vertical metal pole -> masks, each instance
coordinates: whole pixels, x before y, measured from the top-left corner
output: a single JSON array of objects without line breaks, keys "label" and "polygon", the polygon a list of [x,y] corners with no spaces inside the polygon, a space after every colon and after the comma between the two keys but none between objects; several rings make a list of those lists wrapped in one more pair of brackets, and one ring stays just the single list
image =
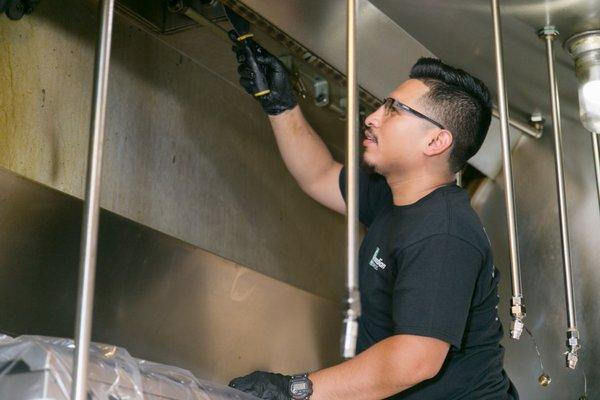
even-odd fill
[{"label": "vertical metal pole", "polygon": [[101,174],[107,90],[114,6],[114,0],[100,0],[100,32],[96,52],[89,149],[88,154],[86,188],[80,254],[79,286],[75,343],[75,354],[73,374],[72,400],[87,400],[87,394],[88,356],[91,333],[97,248],[97,243],[100,202]]},{"label": "vertical metal pole", "polygon": [[347,280],[346,284],[348,293],[347,302],[348,307],[346,311],[343,323],[342,354],[343,358],[351,358],[355,356],[358,331],[358,319],[360,315],[360,298],[358,276],[358,253],[359,237],[358,214],[358,181],[359,155],[358,148],[359,144],[358,135],[358,118],[359,104],[356,68],[356,24],[357,0],[347,0],[347,63],[348,105],[347,128],[347,166],[346,183],[347,193],[346,197],[347,205]]},{"label": "vertical metal pole", "polygon": [[513,174],[512,170],[507,101],[503,65],[503,54],[500,13],[498,0],[491,0],[492,8],[495,48],[495,56],[497,77],[498,105],[500,116],[505,192],[505,201],[507,212],[510,253],[512,287],[511,310],[512,319],[511,328],[511,338],[519,339],[524,328],[525,308],[523,299],[519,256],[516,217],[514,197]]},{"label": "vertical metal pole", "polygon": [[539,37],[545,40],[548,66],[548,73],[550,84],[550,90],[552,109],[552,118],[554,134],[554,143],[555,163],[557,186],[559,205],[559,215],[565,288],[566,303],[568,324],[567,335],[567,341],[566,364],[568,368],[575,369],[578,359],[579,341],[579,333],[577,327],[571,266],[568,224],[563,163],[562,135],[560,115],[560,107],[559,96],[554,65],[553,41],[559,32],[552,26],[548,26],[541,29],[538,33]]},{"label": "vertical metal pole", "polygon": [[599,205],[600,207],[600,150],[598,134],[599,133],[591,132],[594,156],[594,162],[596,181],[596,189],[597,187]]}]

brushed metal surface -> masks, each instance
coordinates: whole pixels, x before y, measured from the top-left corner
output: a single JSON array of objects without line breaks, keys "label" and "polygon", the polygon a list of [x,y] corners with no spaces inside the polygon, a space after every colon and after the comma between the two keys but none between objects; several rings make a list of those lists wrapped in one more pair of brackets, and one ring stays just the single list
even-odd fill
[{"label": "brushed metal surface", "polygon": [[[359,83],[378,97],[383,98],[408,76],[410,69],[419,56],[431,56],[431,52],[408,34],[403,28],[399,26],[367,0],[359,0],[357,14],[357,70]],[[347,69],[345,53],[346,37],[345,0],[324,1],[316,0],[288,0],[282,8],[280,0],[243,0],[242,2],[257,12],[331,64],[337,69],[345,73]],[[388,46],[392,40],[395,46]]]},{"label": "brushed metal surface", "polygon": [[[338,361],[341,305],[278,281],[107,211],[103,210],[100,217],[99,248],[93,328],[93,340],[122,346],[135,356],[189,369],[200,378],[226,383],[232,378],[259,368],[291,373],[315,369]],[[0,330],[12,333],[72,337],[76,305],[77,271],[82,210],[82,201],[0,169],[0,268]]]},{"label": "brushed metal surface", "polygon": [[[151,36],[119,20],[117,24],[117,62],[112,82],[114,130],[109,138],[111,172],[105,175],[112,190],[102,204],[114,211],[296,285],[338,299],[329,267],[333,266],[341,283],[341,248],[327,248],[327,254],[321,254],[318,240],[336,246],[332,236],[342,238],[341,221],[310,202],[300,193],[280,164],[270,133],[257,105],[240,95],[227,43],[218,43],[201,28],[166,37]],[[69,0],[63,10],[52,9],[49,2],[41,2],[39,12],[15,25],[0,19],[0,164],[76,196],[82,193],[82,164],[91,76],[91,29],[94,15],[77,2]],[[565,313],[560,261],[560,241],[554,185],[551,134],[538,141],[523,136],[513,150],[523,284],[527,296],[529,325],[536,335],[552,382],[548,388],[538,387],[535,351],[526,337],[519,342],[507,341],[506,367],[524,399],[577,399],[583,388],[581,370],[570,372],[563,367]],[[372,77],[374,93],[391,90],[382,77],[403,79],[419,52],[431,53],[482,78],[493,90],[494,84],[491,19],[488,2],[446,2],[430,0],[373,0],[364,13],[373,24],[359,29],[359,58],[362,46],[372,52],[369,60],[359,60],[359,78]],[[600,392],[598,294],[600,283],[596,254],[600,244],[600,227],[590,135],[578,123],[577,84],[569,55],[557,49],[557,71],[563,116],[565,176],[572,244],[573,280],[583,346],[581,365],[587,371],[591,399]],[[559,22],[588,11],[588,24],[598,19],[596,1],[502,1],[507,84],[511,115],[525,119],[534,109],[550,115],[544,46],[534,33],[540,21],[556,23],[565,40],[570,24]],[[274,7],[274,0],[246,0],[245,4],[271,4],[270,12],[281,17],[279,26],[298,39],[307,31],[304,44],[322,56],[343,71],[343,25],[336,21],[344,16],[333,7],[343,1],[286,1],[287,7]],[[508,326],[509,272],[506,224],[500,176],[479,190],[474,201],[492,240],[497,264],[503,274],[501,289],[504,325]],[[343,124],[313,113],[318,129],[334,147],[341,148]],[[49,314],[33,301],[25,322],[55,324],[53,310]],[[168,291],[171,277],[179,274],[171,271],[140,278],[153,281],[152,291]],[[160,319],[178,304],[193,313],[194,304],[154,302],[156,313],[147,318]],[[30,283],[44,290],[44,280],[32,280],[32,272],[24,269],[14,285],[26,291]],[[518,14],[519,7],[505,9],[505,5],[550,7],[552,22],[542,13]],[[120,288],[131,296],[125,304],[152,300],[141,289]],[[402,36],[390,46],[385,40],[400,32],[388,23],[394,22],[421,44],[417,46]],[[201,322],[177,321],[169,334],[177,336]],[[65,245],[49,236],[37,255],[54,251]],[[228,291],[216,280],[205,281],[204,290]],[[40,272],[52,277],[52,272],[43,269],[43,256],[37,264]],[[206,314],[219,325],[223,314]],[[63,225],[64,220],[45,219],[45,224]],[[285,29],[285,21],[308,23]],[[228,346],[208,341],[226,354]],[[265,303],[247,312],[262,312]],[[7,298],[10,307],[23,306]],[[377,54],[390,54],[390,63]],[[134,321],[147,329],[140,317]],[[157,347],[165,344],[154,338]],[[226,362],[238,365],[233,357]]]},{"label": "brushed metal surface", "polygon": [[[600,305],[597,289],[600,285],[600,275],[598,271],[597,249],[600,245],[600,218],[595,183],[591,138],[577,122],[563,121],[563,129],[566,134],[564,150],[566,189],[570,228],[575,304],[579,313],[578,322],[583,347],[577,371],[571,371],[564,366],[565,327],[567,320],[565,305],[557,200],[553,166],[552,135],[546,135],[538,144],[523,140],[514,150],[515,189],[519,227],[519,248],[522,270],[522,279],[527,307],[527,325],[533,332],[540,347],[545,367],[553,382],[544,389],[536,381],[540,373],[533,344],[525,334],[520,341],[513,341],[505,337],[504,344],[506,348],[505,364],[508,372],[524,399],[557,399],[578,398],[583,392],[583,371],[587,372],[589,398],[595,398],[600,391],[600,377],[599,373],[600,347],[597,333],[600,329],[596,311]],[[495,263],[502,273],[500,313],[505,328],[510,323],[509,304],[510,295],[509,272],[509,253],[506,226],[506,214],[503,200],[502,175],[479,189],[472,201],[488,232],[493,247]]]},{"label": "brushed metal surface", "polygon": [[[229,43],[218,40],[206,29],[198,28],[165,37],[145,32],[118,14],[115,22],[109,87],[101,205],[105,208],[280,280],[336,301],[343,298],[344,266],[343,217],[327,210],[302,193],[282,162],[266,117],[256,102],[237,83],[236,62]],[[0,165],[37,181],[78,197],[83,196],[93,70],[94,40],[97,23],[95,6],[75,0],[67,0],[58,8],[51,2],[41,2],[33,15],[17,23],[0,18]],[[311,121],[332,147],[342,149],[344,124],[337,115],[313,112],[317,107],[306,104],[305,108]]]},{"label": "brushed metal surface", "polygon": [[[561,34],[558,41],[563,41],[570,35],[574,20],[587,20],[589,25],[599,24],[598,15],[600,4],[599,0],[539,0],[535,1],[510,0],[501,2],[500,8],[502,13],[505,54],[505,71],[511,116],[524,120],[535,110],[543,110],[548,121],[550,104],[547,92],[545,49],[536,33],[537,29],[548,24],[556,25]],[[463,68],[481,78],[496,96],[491,12],[488,3],[474,0],[451,2],[435,0],[372,0],[371,2],[434,54],[453,65]],[[562,87],[576,87],[576,80],[573,71],[573,64],[565,50],[557,49],[556,66],[557,77]],[[569,90],[561,93],[565,98],[561,101],[565,106],[562,110],[564,117],[574,120],[578,118],[577,99],[576,91]]]}]

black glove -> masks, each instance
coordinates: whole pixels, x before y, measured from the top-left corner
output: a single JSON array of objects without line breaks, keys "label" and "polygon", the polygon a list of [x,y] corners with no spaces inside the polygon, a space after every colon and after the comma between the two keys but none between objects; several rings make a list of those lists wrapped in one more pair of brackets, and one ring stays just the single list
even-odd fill
[{"label": "black glove", "polygon": [[[266,79],[270,91],[267,95],[256,97],[259,101],[267,114],[272,115],[277,115],[287,110],[294,108],[297,104],[293,90],[291,86],[285,66],[274,56],[253,41],[248,44],[252,47],[255,60]],[[246,58],[246,54],[240,46],[234,46],[233,49],[236,53],[239,64],[238,71],[240,78],[240,84],[248,93],[252,95],[257,92],[255,80],[255,73],[248,64]]]},{"label": "black glove", "polygon": [[233,379],[229,384],[229,386],[236,389],[253,395],[261,399],[270,400],[290,400],[289,387],[291,376],[260,371],[256,371],[248,375]]}]

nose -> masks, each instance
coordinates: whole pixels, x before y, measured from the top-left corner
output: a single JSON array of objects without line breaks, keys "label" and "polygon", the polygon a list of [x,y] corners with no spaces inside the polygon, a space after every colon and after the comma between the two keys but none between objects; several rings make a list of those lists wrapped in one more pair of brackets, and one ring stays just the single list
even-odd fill
[{"label": "nose", "polygon": [[369,115],[367,117],[365,120],[365,124],[367,128],[378,127],[382,124],[381,123],[383,116],[383,106],[380,106],[380,107]]}]

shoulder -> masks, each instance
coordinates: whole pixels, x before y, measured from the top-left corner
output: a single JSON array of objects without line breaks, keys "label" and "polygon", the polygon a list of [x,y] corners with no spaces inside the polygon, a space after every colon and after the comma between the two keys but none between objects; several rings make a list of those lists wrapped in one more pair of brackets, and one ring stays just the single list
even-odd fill
[{"label": "shoulder", "polygon": [[468,245],[484,256],[488,253],[489,242],[479,218],[471,206],[468,195],[464,189],[452,186],[438,192],[427,201],[411,210],[402,210],[401,216],[394,221],[393,237],[395,250],[401,251],[412,246],[425,244],[429,241],[438,241],[445,238],[450,242],[462,243]]},{"label": "shoulder", "polygon": [[398,250],[398,254],[403,256],[420,255],[430,251],[435,253],[442,259],[447,256],[458,253],[465,257],[469,257],[475,259],[483,259],[485,255],[481,248],[469,241],[459,236],[448,233],[435,233],[416,241],[412,242],[406,246]]},{"label": "shoulder", "polygon": [[483,225],[479,217],[471,205],[467,192],[463,189],[459,187],[460,191],[453,195],[447,196],[446,201],[448,212],[448,229],[447,233],[464,241],[470,244],[485,256],[490,252],[491,246]]}]

